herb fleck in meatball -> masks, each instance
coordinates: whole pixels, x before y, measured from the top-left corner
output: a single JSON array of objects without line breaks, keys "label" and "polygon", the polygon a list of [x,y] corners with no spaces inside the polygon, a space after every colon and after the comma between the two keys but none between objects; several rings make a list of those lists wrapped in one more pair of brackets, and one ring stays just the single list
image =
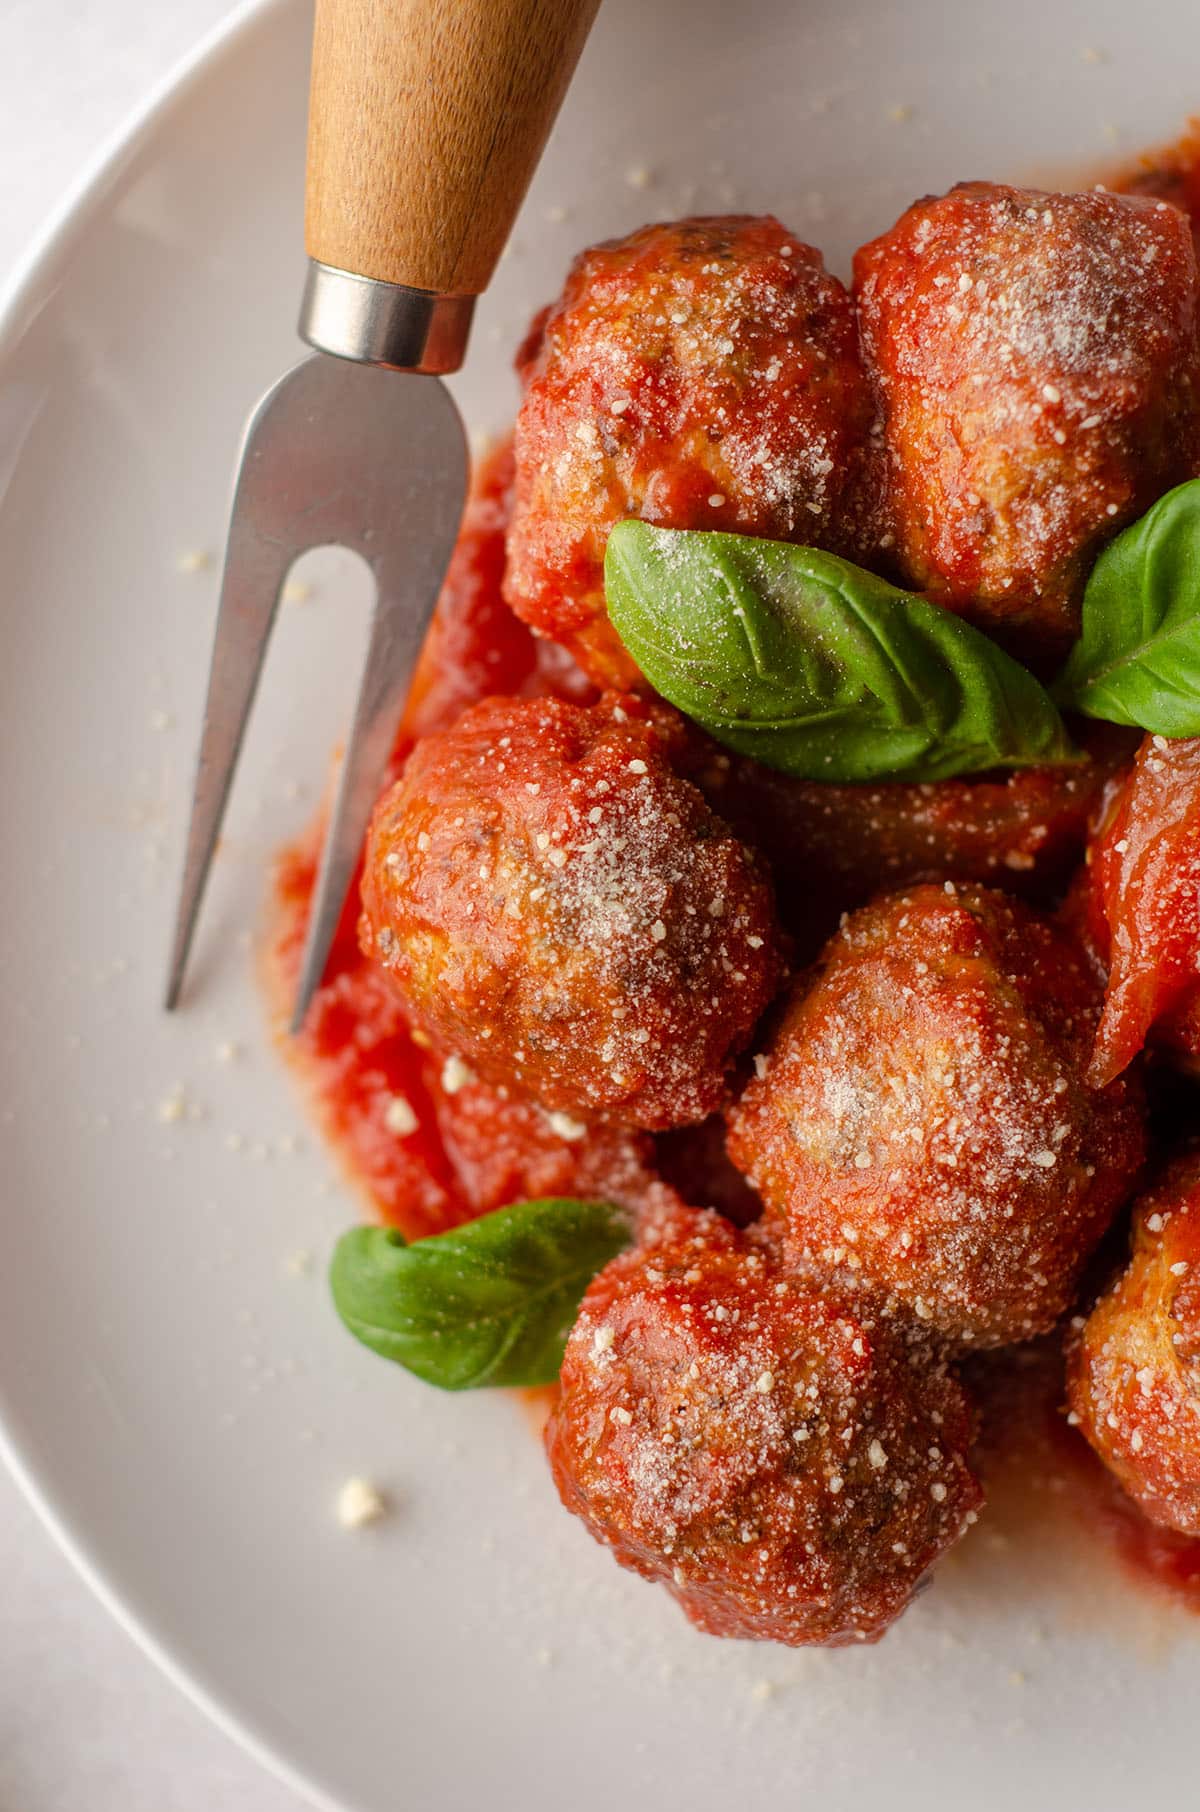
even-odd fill
[{"label": "herb fleck in meatball", "polygon": [[603,684],[635,685],[639,675],[604,614],[602,562],[609,529],[628,515],[665,527],[735,531],[852,551],[854,490],[869,432],[870,406],[859,363],[853,309],[844,287],[824,270],[820,255],[770,218],[728,217],[654,225],[580,255],[560,299],[536,328],[521,362],[526,389],[516,429],[516,497],[508,544],[507,597],[515,612],[538,631],[566,643],[583,666]]},{"label": "herb fleck in meatball", "polygon": [[1058,927],[1018,901],[982,887],[945,884],[885,897],[850,916],[788,998],[778,1029],[730,1118],[729,1153],[786,1226],[791,1251],[802,1264],[830,1269],[901,1306],[951,1339],[982,1346],[1021,1340],[1051,1327],[1071,1301],[1083,1263],[1133,1183],[1144,1150],[1140,1098],[1122,1081],[1095,1093],[1084,1078],[1100,1005],[1098,985],[1083,957]]},{"label": "herb fleck in meatball", "polygon": [[1200,1537],[1200,1151],[1192,1151],[1171,1165],[1155,1187],[1138,1202],[1134,1217],[1132,1256],[1125,1271],[1099,1301],[1073,1341],[1068,1360],[1068,1398],[1074,1421],[1129,1495],[1153,1521],[1189,1536]]},{"label": "herb fleck in meatball", "polygon": [[886,459],[883,544],[907,581],[1027,648],[1058,649],[1077,631],[1079,598],[1089,566],[1105,541],[1197,466],[1196,260],[1187,219],[1168,203],[1101,192],[1061,195],[972,182],[912,206],[891,229],[855,255],[855,283],[865,360],[881,408]]},{"label": "herb fleck in meatball", "polygon": [[600,1117],[653,1130],[704,1119],[724,1098],[726,1069],[745,1044],[776,987],[782,961],[770,887],[749,851],[670,765],[671,720],[653,720],[633,699],[584,708],[553,700],[495,700],[473,707],[448,731],[421,741],[397,784],[379,801],[368,838],[360,937],[364,948],[398,984],[412,1022],[481,1077],[566,1116]]},{"label": "herb fleck in meatball", "polygon": [[982,1495],[964,1457],[973,1433],[973,1416],[959,1384],[923,1347],[898,1345],[895,1331],[864,1320],[861,1309],[827,1299],[780,1270],[769,1252],[709,1213],[679,1218],[663,1244],[623,1254],[598,1275],[586,1295],[561,1368],[561,1397],[547,1428],[547,1450],[561,1497],[622,1565],[666,1585],[693,1623],[712,1634],[806,1645],[877,1639],[907,1606],[929,1567],[973,1519]]}]

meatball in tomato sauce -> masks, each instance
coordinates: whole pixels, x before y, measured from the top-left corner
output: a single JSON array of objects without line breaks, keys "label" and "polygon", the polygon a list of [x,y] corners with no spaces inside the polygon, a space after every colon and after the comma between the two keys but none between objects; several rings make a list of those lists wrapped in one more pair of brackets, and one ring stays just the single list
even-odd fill
[{"label": "meatball in tomato sauce", "polygon": [[701,1120],[723,1101],[727,1071],[778,985],[782,959],[771,890],[751,853],[670,765],[671,719],[654,719],[631,698],[583,708],[552,699],[518,701],[494,699],[470,708],[450,730],[418,743],[402,777],[376,807],[368,838],[360,935],[364,950],[394,979],[414,1025],[483,1079],[564,1116],[600,1117],[654,1131]]},{"label": "meatball in tomato sauce", "polygon": [[757,1072],[729,1117],[729,1153],[785,1225],[790,1252],[798,1263],[852,1280],[955,1341],[984,1347],[1016,1341],[1049,1329],[1068,1307],[1087,1256],[1130,1191],[1144,1150],[1140,1099],[1124,1080],[1097,1094],[1084,1077],[1100,1006],[1098,984],[1081,953],[1055,925],[1022,903],[985,888],[946,883],[886,897],[850,916],[788,998],[774,1036],[756,1060]]},{"label": "meatball in tomato sauce", "polygon": [[1124,785],[1113,795],[1100,836],[1091,850],[1086,887],[1088,930],[1108,971],[1108,985],[1092,1063],[1092,1080],[1101,1084],[1122,1072],[1149,1040],[1185,1068],[1200,1074],[1200,738],[1169,739],[1146,737]]},{"label": "meatball in tomato sauce", "polygon": [[547,1449],[560,1496],[623,1566],[665,1584],[694,1624],[712,1634],[804,1645],[876,1640],[905,1608],[930,1566],[960,1535],[982,1499],[966,1458],[973,1417],[960,1385],[919,1345],[910,1350],[848,1303],[826,1298],[778,1267],[769,1252],[712,1214],[679,1217],[663,1243],[619,1256],[590,1285],[565,1353],[559,1401],[547,1428]]},{"label": "meatball in tomato sauce", "polygon": [[520,363],[526,388],[516,427],[516,486],[505,594],[516,613],[539,632],[563,642],[601,684],[634,685],[640,676],[605,616],[602,566],[608,530],[628,515],[675,529],[720,529],[852,551],[853,492],[869,430],[869,400],[859,364],[853,307],[843,286],[825,270],[819,253],[800,242],[772,218],[727,217],[653,225],[578,257],[562,295],[533,334]]},{"label": "meatball in tomato sauce", "polygon": [[907,581],[1026,650],[1060,651],[1077,631],[1080,594],[1089,566],[1104,542],[1172,485],[1195,472],[1197,451],[1197,276],[1191,232],[1183,213],[1161,201],[1103,193],[1056,194],[971,182],[914,205],[895,226],[855,255],[855,285],[865,358],[881,412],[884,456],[881,548]]},{"label": "meatball in tomato sauce", "polygon": [[1084,725],[1089,761],[1076,766],[1023,768],[1003,774],[920,783],[844,784],[803,780],[709,745],[702,748],[689,772],[716,810],[768,860],[785,924],[808,957],[833,930],[844,911],[863,905],[879,892],[934,879],[984,882],[1039,902],[1060,896],[1084,854],[1090,828],[1115,775],[1128,764],[1129,733]]},{"label": "meatball in tomato sauce", "polygon": [[1193,1151],[1171,1164],[1159,1182],[1136,1206],[1129,1266],[1096,1305],[1072,1344],[1068,1362],[1068,1397],[1072,1419],[1127,1492],[1153,1521],[1189,1536],[1200,1537],[1200,1151]]}]

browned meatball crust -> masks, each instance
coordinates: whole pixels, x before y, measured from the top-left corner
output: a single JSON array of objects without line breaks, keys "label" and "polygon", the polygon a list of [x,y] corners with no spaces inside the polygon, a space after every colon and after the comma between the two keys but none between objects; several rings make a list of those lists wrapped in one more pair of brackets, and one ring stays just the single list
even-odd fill
[{"label": "browned meatball crust", "polygon": [[810,973],[797,981],[752,1079],[729,1117],[729,1154],[786,1226],[790,1249],[799,1262],[858,1281],[956,1342],[989,1346],[1047,1331],[1070,1304],[1083,1263],[1131,1188],[1144,1151],[1140,1098],[1133,1084],[1093,1092],[1084,1078],[1100,1005],[1099,986],[1083,956],[1054,924],[1020,902],[983,887],[946,883],[885,897],[847,918]]},{"label": "browned meatball crust", "polygon": [[722,529],[852,551],[856,488],[870,424],[869,396],[860,368],[852,304],[843,286],[824,270],[820,255],[771,218],[727,217],[657,224],[585,252],[575,262],[562,296],[535,330],[520,362],[526,389],[516,428],[516,486],[505,588],[512,609],[539,632],[564,642],[587,671],[604,684],[636,685],[640,676],[605,615],[602,566],[608,530],[628,515],[675,529]]},{"label": "browned meatball crust", "polygon": [[1135,1208],[1130,1262],[1079,1329],[1068,1356],[1068,1396],[1072,1419],[1124,1488],[1152,1520],[1187,1536],[1200,1537],[1200,1150],[1177,1159]]},{"label": "browned meatball crust", "polygon": [[450,730],[419,742],[401,778],[377,805],[367,842],[360,941],[401,990],[408,1015],[435,1043],[484,1079],[565,1116],[602,1117],[653,1131],[704,1119],[725,1098],[725,1070],[745,1044],[780,979],[781,953],[770,887],[751,854],[670,764],[671,723],[653,718],[635,701],[613,699],[585,708],[554,700],[488,700],[467,711]]},{"label": "browned meatball crust", "polygon": [[662,1244],[630,1252],[611,1263],[590,1286],[565,1354],[561,1397],[547,1429],[547,1452],[562,1499],[625,1567],[664,1583],[693,1622],[709,1633],[801,1645],[876,1640],[902,1611],[933,1563],[973,1519],[982,1495],[965,1458],[973,1431],[973,1414],[958,1383],[924,1346],[899,1344],[894,1328],[874,1324],[858,1306],[820,1295],[779,1268],[770,1252],[709,1213],[680,1218]]},{"label": "browned meatball crust", "polygon": [[1082,581],[1102,544],[1170,487],[1197,470],[1197,264],[1188,220],[1168,203],[1102,192],[1052,194],[986,183],[969,183],[917,204],[855,257],[855,282],[864,357],[881,409],[884,452],[881,548],[908,582],[1028,649],[1058,650],[1077,632]]}]

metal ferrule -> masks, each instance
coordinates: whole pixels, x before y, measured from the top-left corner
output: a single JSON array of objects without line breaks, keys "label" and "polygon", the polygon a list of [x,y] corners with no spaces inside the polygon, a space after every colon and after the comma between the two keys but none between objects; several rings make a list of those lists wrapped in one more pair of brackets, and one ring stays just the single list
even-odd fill
[{"label": "metal ferrule", "polygon": [[310,259],[299,323],[300,336],[317,350],[348,360],[411,372],[446,375],[462,366],[476,298],[446,295],[367,278]]}]

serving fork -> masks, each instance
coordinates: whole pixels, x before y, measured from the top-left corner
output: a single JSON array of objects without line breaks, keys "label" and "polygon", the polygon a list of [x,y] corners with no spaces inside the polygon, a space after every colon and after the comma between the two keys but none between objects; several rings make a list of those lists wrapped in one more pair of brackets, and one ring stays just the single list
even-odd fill
[{"label": "serving fork", "polygon": [[359,552],[372,572],[375,592],[366,659],[317,877],[291,1024],[297,1030],[320,981],[395,735],[412,674],[458,531],[468,485],[468,453],[459,413],[440,379],[463,363],[475,300],[489,282],[590,28],[600,0],[316,0],[306,182],[307,275],[299,333],[315,351],[267,392],[248,423],[236,483],[166,995],[168,1009],[178,1004],[197,920],[280,595],[292,564],[310,548],[337,543]]}]

